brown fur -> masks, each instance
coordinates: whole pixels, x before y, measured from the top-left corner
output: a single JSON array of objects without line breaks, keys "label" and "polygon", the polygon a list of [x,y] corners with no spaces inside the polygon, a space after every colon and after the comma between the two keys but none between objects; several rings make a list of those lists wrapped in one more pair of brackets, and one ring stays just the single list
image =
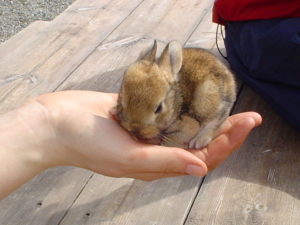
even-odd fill
[{"label": "brown fur", "polygon": [[[202,49],[195,49],[191,48],[183,49],[178,42],[174,41],[169,43],[158,60],[155,60],[156,48],[156,42],[151,46],[142,51],[139,60],[128,68],[125,73],[119,95],[117,107],[117,116],[122,126],[127,130],[141,139],[151,139],[159,137],[163,139],[163,144],[169,146],[192,147],[200,148],[205,146],[217,133],[223,122],[227,117],[235,99],[235,83],[232,75],[229,70],[210,53]],[[161,112],[158,112],[162,103]]]}]

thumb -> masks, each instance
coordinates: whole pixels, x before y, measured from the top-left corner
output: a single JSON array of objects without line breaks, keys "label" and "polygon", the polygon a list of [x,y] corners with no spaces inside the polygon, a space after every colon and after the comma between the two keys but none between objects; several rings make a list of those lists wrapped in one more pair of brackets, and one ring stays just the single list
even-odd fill
[{"label": "thumb", "polygon": [[250,117],[244,117],[236,122],[227,132],[221,135],[209,144],[206,149],[202,150],[205,156],[204,160],[210,171],[216,167],[237,149],[241,146],[252,129],[255,127],[256,123],[254,119]]},{"label": "thumb", "polygon": [[135,162],[132,163],[132,165],[136,170],[131,173],[126,175],[126,177],[131,177],[143,180],[153,180],[165,177],[170,177],[186,175],[204,176],[207,172],[207,167],[204,162],[190,152],[183,149],[166,147],[153,145],[143,145],[143,147],[136,150],[132,158]]}]

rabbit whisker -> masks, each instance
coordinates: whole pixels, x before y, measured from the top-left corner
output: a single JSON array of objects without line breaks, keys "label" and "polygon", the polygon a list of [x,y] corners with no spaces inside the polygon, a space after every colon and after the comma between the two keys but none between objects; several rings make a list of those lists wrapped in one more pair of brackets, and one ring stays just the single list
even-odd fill
[{"label": "rabbit whisker", "polygon": [[169,138],[162,134],[159,134],[158,137],[161,138],[166,142],[173,145],[173,146],[181,148],[183,146],[181,146],[177,143]]}]

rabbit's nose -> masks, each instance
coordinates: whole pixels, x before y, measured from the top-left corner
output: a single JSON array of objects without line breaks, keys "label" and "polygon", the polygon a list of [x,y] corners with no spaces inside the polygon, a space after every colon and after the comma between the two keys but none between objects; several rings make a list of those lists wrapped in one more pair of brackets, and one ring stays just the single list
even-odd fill
[{"label": "rabbit's nose", "polygon": [[133,127],[130,129],[130,133],[139,138],[142,137],[141,134],[141,129],[138,127]]}]

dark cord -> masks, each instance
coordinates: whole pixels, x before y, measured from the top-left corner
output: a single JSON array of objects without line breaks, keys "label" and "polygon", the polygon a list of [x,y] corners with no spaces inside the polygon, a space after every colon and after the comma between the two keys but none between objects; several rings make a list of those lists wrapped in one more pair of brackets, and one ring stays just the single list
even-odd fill
[{"label": "dark cord", "polygon": [[[216,36],[216,45],[219,52],[222,57],[227,60],[227,57],[223,55],[223,54],[220,50],[218,43],[218,39],[219,29],[220,24],[217,25]],[[221,29],[221,35],[224,42],[224,40],[225,39],[222,27],[221,27],[220,31]]]}]

